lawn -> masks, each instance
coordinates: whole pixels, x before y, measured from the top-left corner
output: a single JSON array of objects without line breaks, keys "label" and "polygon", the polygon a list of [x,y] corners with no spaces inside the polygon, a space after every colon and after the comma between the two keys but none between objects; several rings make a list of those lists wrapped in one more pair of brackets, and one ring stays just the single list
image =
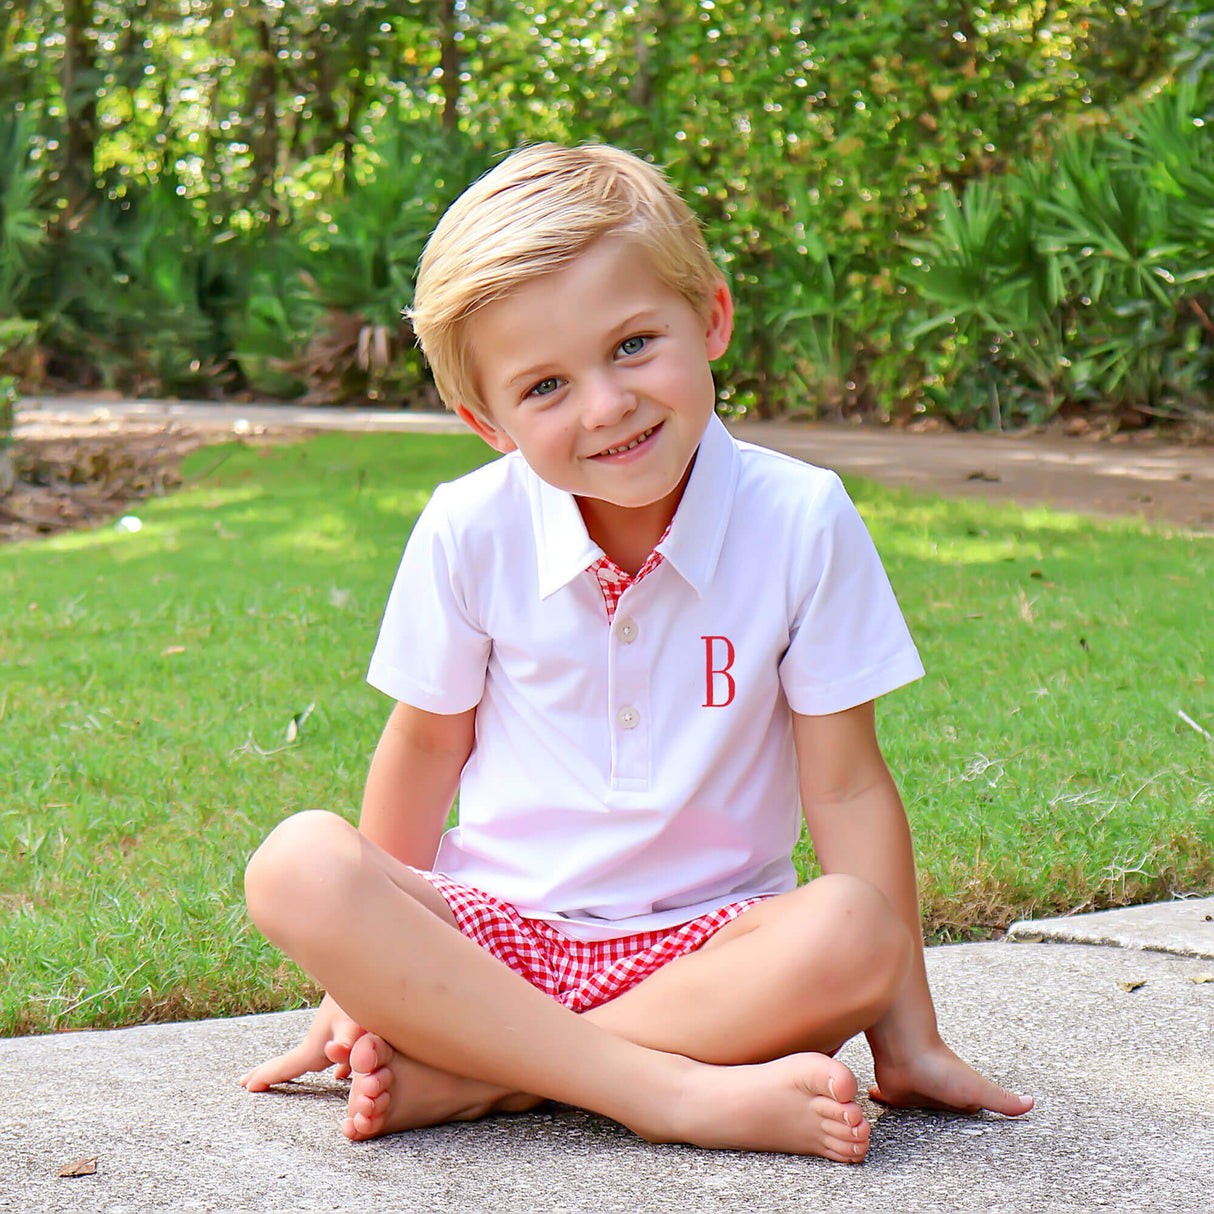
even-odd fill
[{"label": "lawn", "polygon": [[[431,488],[492,455],[471,436],[327,435],[296,446],[208,448],[191,456],[182,492],[140,505],[141,531],[94,530],[0,549],[0,1035],[295,1007],[317,992],[247,925],[240,894],[245,857],[283,814],[320,805],[355,817],[365,768],[390,705],[361,681],[400,549]],[[928,678],[881,703],[881,733],[916,831],[925,922],[934,940],[981,938],[1023,915],[1092,908],[1214,889],[1214,744],[1179,714],[1214,732],[1209,602],[1214,601],[1214,541],[1030,510],[930,498],[848,482],[881,550],[928,667]]]}]

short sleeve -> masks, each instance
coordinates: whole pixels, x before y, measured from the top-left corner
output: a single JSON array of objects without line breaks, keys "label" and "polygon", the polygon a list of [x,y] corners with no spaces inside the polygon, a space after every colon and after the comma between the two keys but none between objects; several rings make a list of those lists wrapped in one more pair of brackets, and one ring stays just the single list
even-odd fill
[{"label": "short sleeve", "polygon": [[792,711],[806,715],[825,715],[857,706],[923,676],[923,667],[871,537],[837,476],[829,473],[805,514],[797,567],[793,573],[793,618],[789,644],[780,664],[780,681]]},{"label": "short sleeve", "polygon": [[397,700],[434,713],[455,714],[475,706],[483,695],[490,640],[469,606],[468,570],[458,558],[457,546],[444,508],[441,486],[422,512],[407,543],[388,601],[366,679],[371,685]]}]

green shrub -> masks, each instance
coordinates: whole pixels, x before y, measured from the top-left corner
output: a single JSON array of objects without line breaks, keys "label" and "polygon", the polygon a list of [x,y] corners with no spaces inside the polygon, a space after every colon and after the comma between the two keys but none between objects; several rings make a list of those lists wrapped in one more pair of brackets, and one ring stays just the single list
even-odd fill
[{"label": "green shrub", "polygon": [[45,202],[41,168],[33,153],[32,124],[24,112],[0,113],[0,318],[18,314],[20,298],[32,275],[37,272],[45,257],[45,223],[49,213]]},{"label": "green shrub", "polygon": [[945,193],[929,232],[903,243],[912,257],[904,278],[928,314],[906,332],[924,366],[935,370],[926,377],[930,401],[941,412],[975,421],[974,388],[985,385],[996,421],[1041,421],[1065,404],[1097,403],[1110,412],[1127,409],[1173,418],[1209,414],[1214,396],[1214,328],[1209,315],[1214,276],[1214,155],[1203,115],[1214,96],[1183,80],[1146,100],[1121,130],[1068,131],[1058,140],[1050,162],[1024,163],[1003,179],[972,182],[958,199]]},{"label": "green shrub", "polygon": [[233,234],[211,229],[199,212],[168,180],[92,197],[74,221],[56,223],[51,232],[51,258],[22,297],[27,312],[43,319],[44,340],[51,350],[51,372],[74,383],[94,384],[137,394],[214,394],[233,385],[227,360],[234,299],[243,290],[224,247]]}]

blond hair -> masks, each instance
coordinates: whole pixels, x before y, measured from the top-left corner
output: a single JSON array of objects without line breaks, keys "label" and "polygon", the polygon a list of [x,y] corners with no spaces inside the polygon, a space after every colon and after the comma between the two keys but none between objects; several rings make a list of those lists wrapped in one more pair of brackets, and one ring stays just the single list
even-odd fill
[{"label": "blond hair", "polygon": [[600,237],[621,234],[636,240],[647,252],[660,279],[686,298],[700,316],[707,317],[713,291],[720,278],[692,212],[657,168],[622,150],[600,144],[570,148],[546,142],[515,151],[467,189],[442,216],[422,254],[413,304],[406,312],[435,379],[439,394],[450,409],[459,403],[480,417],[487,417],[461,330],[475,310],[502,298],[527,281],[566,267]]}]

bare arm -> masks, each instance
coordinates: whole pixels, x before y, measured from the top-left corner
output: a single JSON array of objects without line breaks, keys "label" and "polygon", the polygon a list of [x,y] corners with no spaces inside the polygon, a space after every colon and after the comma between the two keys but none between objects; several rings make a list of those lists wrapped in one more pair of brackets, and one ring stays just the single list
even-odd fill
[{"label": "bare arm", "polygon": [[902,991],[886,1015],[867,1031],[878,1082],[871,1094],[890,1103],[970,1110],[987,1109],[1014,1116],[1032,1108],[1032,1099],[1005,1090],[974,1071],[948,1048],[940,1037],[926,972],[911,832],[899,793],[881,754],[876,732],[874,705],[870,702],[830,716],[811,717],[794,714],[794,740],[798,759],[803,813],[824,873],[848,873],[865,879],[884,894],[916,942],[912,966]]},{"label": "bare arm", "polygon": [[[928,986],[922,948],[922,931],[911,833],[900,795],[881,753],[876,733],[874,705],[870,702],[836,714],[814,717],[794,714],[794,738],[798,758],[803,813],[822,869],[827,873],[845,872],[865,879],[884,893],[918,946],[904,997],[897,1006],[899,1038],[921,1043],[937,1035],[935,1015]],[[874,1051],[895,1043],[873,1041]]]},{"label": "bare arm", "polygon": [[[426,870],[433,864],[444,823],[457,791],[460,774],[473,746],[475,709],[454,716],[437,715],[398,702],[391,713],[377,745],[365,785],[359,829],[374,842],[405,863]],[[363,1030],[326,994],[302,1043],[254,1068],[239,1080],[249,1091],[257,1091],[298,1078],[302,1074],[335,1066],[338,1079],[350,1075],[349,1052]]]},{"label": "bare arm", "polygon": [[399,702],[390,713],[373,757],[364,790],[359,828],[366,836],[400,860],[415,867],[429,868],[434,860],[445,820],[458,788],[460,774],[473,746],[475,709],[456,715],[438,715]]}]

